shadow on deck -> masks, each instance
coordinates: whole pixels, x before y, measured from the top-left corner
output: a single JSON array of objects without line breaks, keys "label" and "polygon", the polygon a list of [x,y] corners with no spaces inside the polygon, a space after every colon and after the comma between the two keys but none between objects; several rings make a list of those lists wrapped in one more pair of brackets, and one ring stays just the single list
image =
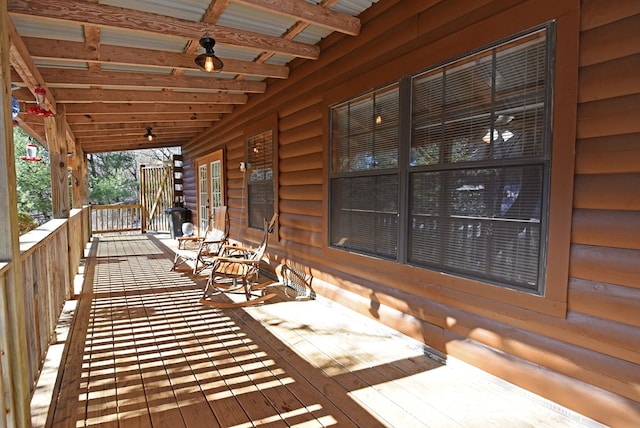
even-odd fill
[{"label": "shadow on deck", "polygon": [[197,304],[205,282],[184,273],[171,272],[172,254],[156,238],[142,235],[95,238],[87,265],[84,289],[80,297],[65,354],[57,401],[49,413],[48,425],[56,427],[94,426],[109,427],[222,427],[279,426],[444,427],[477,426],[542,427],[577,426],[575,418],[557,412],[541,399],[532,400],[528,394],[514,394],[514,388],[462,363],[443,365],[426,355],[424,346],[361,316],[321,298],[314,301],[283,301],[252,308],[221,310]]}]

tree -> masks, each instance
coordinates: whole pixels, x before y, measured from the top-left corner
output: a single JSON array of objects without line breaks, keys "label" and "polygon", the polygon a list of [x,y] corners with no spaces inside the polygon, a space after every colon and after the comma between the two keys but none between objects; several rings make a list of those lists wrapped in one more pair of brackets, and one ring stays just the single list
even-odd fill
[{"label": "tree", "polygon": [[111,153],[92,154],[89,160],[89,167],[90,171],[89,184],[90,191],[89,196],[91,203],[96,204],[109,204],[121,202],[137,203],[138,199],[137,167],[135,157],[132,152],[109,152]]},{"label": "tree", "polygon": [[[33,217],[41,224],[51,219],[52,215],[50,162],[48,152],[30,137],[21,128],[14,128],[14,147],[16,167],[16,176],[18,207],[18,211],[27,213]],[[31,162],[20,159],[26,155],[26,145],[30,142],[38,146],[39,155],[43,159],[39,162]]]},{"label": "tree", "polygon": [[172,154],[180,154],[180,149],[175,147],[132,151],[115,152],[92,154],[89,159],[89,182],[90,192],[89,197],[92,204],[109,204],[121,202],[134,203],[139,203],[139,180],[138,173],[140,164],[146,164],[170,161]]}]

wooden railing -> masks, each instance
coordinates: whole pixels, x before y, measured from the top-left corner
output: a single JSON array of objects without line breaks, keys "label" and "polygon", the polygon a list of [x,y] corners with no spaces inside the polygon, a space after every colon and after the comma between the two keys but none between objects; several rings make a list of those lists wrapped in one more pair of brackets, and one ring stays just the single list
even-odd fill
[{"label": "wooden railing", "polygon": [[133,231],[143,231],[143,221],[141,215],[141,204],[132,204],[130,205],[91,205],[91,215],[92,233],[122,232]]},{"label": "wooden railing", "polygon": [[[54,338],[55,327],[65,302],[74,295],[73,282],[90,235],[89,207],[72,210],[68,219],[54,219],[20,237],[20,265],[22,272],[22,288],[24,296],[24,307],[20,308],[11,307],[7,309],[16,314],[14,319],[24,319],[26,334],[26,360],[21,362],[21,369],[15,369],[27,377],[30,393],[33,394],[36,382],[50,344]],[[0,287],[12,286],[11,271],[14,267],[14,263],[0,263]],[[0,368],[0,373],[7,369],[4,348]],[[5,409],[5,422],[11,419],[11,409]],[[3,422],[0,418],[0,427]]]}]

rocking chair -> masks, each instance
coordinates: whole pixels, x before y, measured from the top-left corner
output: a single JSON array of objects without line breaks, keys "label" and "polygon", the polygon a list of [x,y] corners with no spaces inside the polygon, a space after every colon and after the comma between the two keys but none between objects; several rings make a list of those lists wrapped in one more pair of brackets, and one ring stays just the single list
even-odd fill
[{"label": "rocking chair", "polygon": [[[226,206],[219,206],[214,209],[213,218],[209,217],[209,224],[208,229],[203,237],[189,237],[181,242],[179,237],[179,247],[176,251],[172,270],[176,270],[177,267],[188,262],[193,262],[193,275],[198,274],[213,263],[214,258],[218,256],[228,242],[229,228],[229,222]],[[187,240],[197,243],[197,250],[189,250],[184,248]]]},{"label": "rocking chair", "polygon": [[[264,236],[260,245],[255,249],[248,249],[231,245],[227,245],[221,255],[213,260],[212,268],[204,291],[199,303],[219,308],[225,308],[247,306],[263,302],[276,296],[276,293],[266,293],[266,287],[274,281],[259,282],[260,265],[268,244],[269,234],[273,231],[278,215],[274,214],[269,223],[264,222]],[[231,302],[210,300],[212,296],[230,293],[244,293],[247,301]]]}]

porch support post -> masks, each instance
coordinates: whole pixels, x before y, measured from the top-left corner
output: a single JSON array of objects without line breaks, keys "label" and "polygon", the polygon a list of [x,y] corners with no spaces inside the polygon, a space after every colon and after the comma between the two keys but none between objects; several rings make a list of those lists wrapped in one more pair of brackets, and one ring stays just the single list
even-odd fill
[{"label": "porch support post", "polygon": [[86,156],[81,148],[78,144],[75,144],[72,166],[71,168],[72,174],[72,207],[76,209],[81,209],[83,206],[88,204],[88,169]]},{"label": "porch support post", "polygon": [[52,201],[53,218],[69,218],[69,190],[68,181],[67,158],[66,121],[65,108],[64,104],[57,104],[57,114],[53,117],[45,118],[44,122],[48,148],[49,148],[51,175]]},{"label": "porch support post", "polygon": [[19,229],[17,211],[17,191],[11,110],[10,67],[10,43],[7,23],[10,19],[7,10],[7,0],[0,0],[0,147],[0,198],[3,202],[0,206],[0,265],[7,263],[9,267],[0,276],[0,366],[2,398],[0,421],[1,426],[31,427],[29,374],[27,352],[26,325],[22,271],[19,241]]}]

